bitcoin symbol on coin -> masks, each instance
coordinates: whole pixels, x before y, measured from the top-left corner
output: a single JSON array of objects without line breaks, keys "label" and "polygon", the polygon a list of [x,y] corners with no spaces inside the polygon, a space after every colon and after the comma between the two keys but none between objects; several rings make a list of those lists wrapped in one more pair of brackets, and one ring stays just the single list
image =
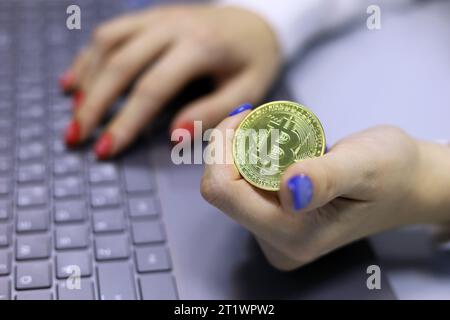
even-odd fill
[{"label": "bitcoin symbol on coin", "polygon": [[325,135],[320,121],[310,110],[299,104],[287,101],[275,101],[263,105],[252,111],[241,123],[236,132],[233,142],[233,156],[235,164],[243,178],[253,185],[265,190],[275,191],[279,189],[280,177],[287,167],[297,161],[323,155],[325,148]]}]

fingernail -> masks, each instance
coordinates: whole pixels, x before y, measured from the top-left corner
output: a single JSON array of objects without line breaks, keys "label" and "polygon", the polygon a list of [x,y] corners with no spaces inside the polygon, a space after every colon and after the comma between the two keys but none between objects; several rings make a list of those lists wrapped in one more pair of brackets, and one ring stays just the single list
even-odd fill
[{"label": "fingernail", "polygon": [[66,130],[65,135],[65,141],[68,146],[73,146],[77,144],[80,138],[80,126],[77,120],[72,120]]},{"label": "fingernail", "polygon": [[288,189],[290,190],[293,202],[293,206],[294,210],[300,210],[308,206],[312,199],[313,195],[313,185],[311,180],[308,176],[301,174],[303,175],[298,175],[291,177],[288,181]]},{"label": "fingernail", "polygon": [[97,157],[97,159],[102,160],[108,159],[110,155],[112,150],[113,142],[113,138],[111,134],[109,133],[104,133],[98,140],[95,145],[94,147],[94,151]]},{"label": "fingernail", "polygon": [[63,91],[67,91],[72,87],[75,80],[75,78],[74,73],[70,71],[66,71],[59,79],[59,84],[61,88]]},{"label": "fingernail", "polygon": [[81,104],[84,97],[84,93],[81,91],[76,91],[73,96],[73,101],[72,108],[74,112],[77,108],[79,108]]},{"label": "fingernail", "polygon": [[328,153],[329,149],[328,145],[325,146],[325,151],[324,152],[325,154]]},{"label": "fingernail", "polygon": [[[191,122],[185,122],[181,124],[176,128],[173,131],[177,129],[184,129],[188,131],[190,135],[190,139],[193,139],[194,137],[194,124],[191,120]],[[183,141],[184,136],[180,136],[178,140],[179,141],[172,141],[175,143],[179,143]]]},{"label": "fingernail", "polygon": [[250,110],[253,109],[253,105],[249,103],[247,103],[240,105],[240,106],[233,110],[229,113],[229,116],[233,116],[238,114],[246,110]]}]

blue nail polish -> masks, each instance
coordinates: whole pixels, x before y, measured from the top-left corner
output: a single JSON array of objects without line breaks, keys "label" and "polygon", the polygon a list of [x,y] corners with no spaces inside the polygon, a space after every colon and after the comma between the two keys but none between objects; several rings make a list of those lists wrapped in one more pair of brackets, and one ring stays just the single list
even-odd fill
[{"label": "blue nail polish", "polygon": [[328,145],[326,145],[325,148],[324,154],[328,153],[329,149]]},{"label": "blue nail polish", "polygon": [[312,199],[313,195],[313,185],[311,180],[307,175],[300,175],[294,176],[289,179],[287,184],[292,196],[294,210],[300,210],[308,206]]},{"label": "blue nail polish", "polygon": [[233,116],[238,114],[246,110],[250,110],[253,109],[253,105],[249,103],[247,103],[242,105],[241,105],[235,109],[230,112],[229,115],[229,116]]}]

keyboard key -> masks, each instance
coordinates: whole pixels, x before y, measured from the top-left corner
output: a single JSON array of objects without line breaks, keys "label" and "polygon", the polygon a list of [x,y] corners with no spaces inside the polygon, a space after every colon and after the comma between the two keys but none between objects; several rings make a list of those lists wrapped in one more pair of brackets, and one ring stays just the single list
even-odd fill
[{"label": "keyboard key", "polygon": [[[36,102],[43,100],[45,96],[45,89],[43,85],[43,74],[41,73],[42,69],[38,68],[38,64],[40,60],[35,60],[32,66],[32,70],[28,70],[33,74],[28,74],[24,72],[19,73],[17,80],[21,85],[18,89],[17,96],[17,100],[31,104],[24,108],[19,108],[19,111],[24,114],[24,118],[30,117],[32,118],[41,116],[41,112],[45,111],[43,104]],[[35,50],[36,55],[38,50]],[[28,42],[28,47],[30,44]]]},{"label": "keyboard key", "polygon": [[47,210],[38,209],[40,210],[21,210],[17,212],[17,221],[16,230],[19,232],[44,231],[48,230],[49,223],[49,214]]},{"label": "keyboard key", "polygon": [[119,205],[121,201],[120,192],[119,187],[96,187],[91,189],[91,203],[93,207],[97,207],[114,206]]},{"label": "keyboard key", "polygon": [[178,297],[173,277],[168,273],[156,273],[142,276],[139,280],[139,284],[140,288],[141,296],[143,300],[173,300],[178,299]]},{"label": "keyboard key", "polygon": [[[5,132],[10,132],[11,130],[12,125],[12,121],[6,117],[4,118],[0,118],[0,131]],[[4,146],[4,144],[0,143],[0,149],[4,149],[8,148],[9,144],[9,140],[8,142],[8,146]],[[1,142],[1,138],[0,140]],[[7,140],[6,138],[5,140]]]},{"label": "keyboard key", "polygon": [[52,148],[52,149],[55,154],[59,154],[63,153],[67,151],[67,148],[65,144],[59,136],[57,139],[53,141]]},{"label": "keyboard key", "polygon": [[70,266],[75,266],[79,268],[81,277],[88,276],[92,275],[92,258],[90,253],[86,251],[72,251],[68,252],[59,253],[56,257],[56,262],[57,278],[65,278],[69,277],[72,273]]},{"label": "keyboard key", "polygon": [[148,196],[142,196],[140,197],[130,197],[128,201],[129,209],[129,213],[131,217],[147,217],[156,216],[159,210],[155,198]]},{"label": "keyboard key", "polygon": [[32,105],[32,106],[25,109],[19,108],[18,117],[22,120],[35,120],[44,116],[45,114],[45,110],[43,106],[37,105]]},{"label": "keyboard key", "polygon": [[18,236],[16,240],[16,259],[19,260],[46,258],[50,257],[50,237],[47,235],[28,235],[26,236]]},{"label": "keyboard key", "polygon": [[34,142],[26,144],[20,146],[18,151],[19,155],[19,159],[22,161],[31,160],[41,159],[45,156],[46,150],[45,146],[43,143],[39,142]]},{"label": "keyboard key", "polygon": [[96,232],[123,231],[125,226],[124,213],[120,208],[115,210],[95,211],[93,213],[93,217],[94,231]]},{"label": "keyboard key", "polygon": [[64,249],[85,248],[89,245],[89,237],[88,230],[87,226],[83,225],[69,225],[67,226],[57,226],[55,234],[55,243],[56,249]]},{"label": "keyboard key", "polygon": [[44,205],[47,200],[47,188],[44,186],[34,186],[30,187],[18,187],[18,200],[17,202],[18,206],[25,207],[25,206]]},{"label": "keyboard key", "polygon": [[136,248],[135,255],[136,253],[136,263],[138,272],[148,272],[155,271],[170,270],[171,266],[168,252],[166,248],[162,246],[151,246],[153,247]]},{"label": "keyboard key", "polygon": [[29,291],[19,292],[16,296],[16,300],[53,300],[53,296],[51,292],[47,290],[33,290]]},{"label": "keyboard key", "polygon": [[6,196],[11,192],[12,188],[12,184],[10,179],[0,178],[0,196]]},{"label": "keyboard key", "polygon": [[0,200],[0,220],[7,220],[11,215],[11,209],[12,211],[11,203],[8,201]]},{"label": "keyboard key", "polygon": [[71,107],[70,103],[67,103],[70,101],[66,101],[69,99],[64,99],[66,100],[56,101],[51,107],[51,109],[55,112],[69,112],[71,111]]},{"label": "keyboard key", "polygon": [[58,283],[57,287],[58,299],[61,300],[94,300],[95,298],[94,289],[92,281],[88,279],[80,279],[80,288],[72,287],[68,287],[68,285],[65,281]]},{"label": "keyboard key", "polygon": [[50,263],[46,262],[27,262],[25,263],[21,263],[16,266],[16,289],[20,290],[23,289],[36,289],[47,288],[51,286],[52,282],[52,275]]},{"label": "keyboard key", "polygon": [[148,157],[144,154],[129,154],[124,160],[124,172],[126,191],[131,192],[150,191],[154,189],[154,185],[153,178],[150,172],[148,162]]},{"label": "keyboard key", "polygon": [[8,98],[7,99],[3,98],[4,99],[0,100],[0,112],[9,113],[13,108],[13,104],[12,99]]},{"label": "keyboard key", "polygon": [[54,173],[57,175],[61,175],[77,173],[81,171],[82,167],[82,160],[80,156],[81,155],[72,154],[58,157],[57,156],[54,160]]},{"label": "keyboard key", "polygon": [[61,136],[61,135],[67,127],[70,121],[70,117],[66,116],[55,120],[52,125],[53,125],[53,129],[55,133],[59,136]]},{"label": "keyboard key", "polygon": [[10,245],[11,241],[11,228],[7,225],[0,224],[0,247],[5,247]]},{"label": "keyboard key", "polygon": [[[0,151],[2,154],[6,154],[7,153],[11,143],[10,144],[10,140],[6,137],[2,136],[4,137],[0,137]],[[5,160],[5,158],[3,158],[0,162],[0,172],[3,173],[7,172],[11,167],[12,165],[11,161]]]},{"label": "keyboard key", "polygon": [[[12,166],[12,162],[9,158],[5,157],[0,157],[0,174],[6,174],[10,172],[11,172]],[[1,143],[1,137],[0,140],[0,151],[2,150]]]},{"label": "keyboard key", "polygon": [[5,275],[9,275],[11,271],[12,256],[11,252],[10,252],[6,250],[0,250],[0,276]]},{"label": "keyboard key", "polygon": [[137,298],[135,289],[134,278],[132,275],[130,266],[128,262],[114,262],[116,263],[99,264],[97,269],[98,275],[100,298],[102,300],[134,300]]},{"label": "keyboard key", "polygon": [[146,192],[154,190],[154,185],[151,174],[145,170],[149,170],[148,167],[143,166],[141,167],[133,168],[131,167],[125,168],[124,172],[125,176],[125,181],[126,191],[131,192]]},{"label": "keyboard key", "polygon": [[7,278],[0,278],[0,300],[10,300],[11,298],[11,283],[9,279]]},{"label": "keyboard key", "polygon": [[83,184],[80,177],[75,176],[71,176],[65,178],[55,179],[54,184],[54,194],[56,198],[60,198],[67,197],[77,196],[81,195],[82,191],[82,188]]},{"label": "keyboard key", "polygon": [[44,136],[45,134],[45,128],[43,124],[33,123],[29,123],[25,124],[19,128],[19,136],[21,140],[26,141],[40,138]]},{"label": "keyboard key", "polygon": [[163,228],[160,222],[156,221],[140,221],[131,223],[132,236],[134,244],[143,244],[157,242],[161,242],[165,240]]},{"label": "keyboard key", "polygon": [[91,167],[89,171],[89,178],[90,182],[94,184],[99,183],[112,182],[116,182],[118,179],[118,172],[116,167],[112,164],[96,164]]},{"label": "keyboard key", "polygon": [[56,202],[54,206],[54,214],[55,222],[78,222],[86,220],[86,212],[87,208],[83,200],[68,200],[66,201]]},{"label": "keyboard key", "polygon": [[7,133],[10,132],[11,128],[9,127],[4,126],[5,124],[10,125],[10,120],[0,118],[0,130],[2,133],[2,135],[0,137],[0,150],[3,151],[7,151],[11,145],[11,140]]},{"label": "keyboard key", "polygon": [[24,165],[20,166],[19,169],[18,174],[18,178],[19,182],[33,182],[40,181],[44,180],[45,176],[45,166],[41,164],[35,163],[34,164]]},{"label": "keyboard key", "polygon": [[129,248],[130,246],[127,235],[120,234],[122,235],[108,235],[100,236],[96,237],[95,242],[95,249],[96,259],[100,261],[104,260],[108,260],[121,259],[128,258],[129,254]]}]

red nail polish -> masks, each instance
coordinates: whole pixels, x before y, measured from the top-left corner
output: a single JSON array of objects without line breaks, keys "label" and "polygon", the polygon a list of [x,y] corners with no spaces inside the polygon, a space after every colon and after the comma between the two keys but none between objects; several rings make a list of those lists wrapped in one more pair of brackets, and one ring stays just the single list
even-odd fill
[{"label": "red nail polish", "polygon": [[65,134],[65,141],[68,146],[73,146],[77,144],[80,138],[80,127],[78,121],[74,120],[73,119],[67,128]]},{"label": "red nail polish", "polygon": [[59,84],[61,88],[63,91],[67,91],[73,86],[75,79],[74,73],[70,71],[66,71],[60,78],[59,80]]},{"label": "red nail polish", "polygon": [[[173,131],[177,129],[184,129],[188,131],[190,135],[190,139],[193,139],[194,137],[194,123],[192,122],[184,122],[176,127]],[[173,141],[174,143],[178,143],[182,142],[184,137],[182,136],[180,137],[179,137],[178,141]]]},{"label": "red nail polish", "polygon": [[104,133],[99,139],[96,143],[94,147],[94,151],[96,155],[99,160],[103,160],[107,159],[110,155],[112,150],[113,142],[113,138],[111,134],[109,133]]},{"label": "red nail polish", "polygon": [[74,112],[77,108],[79,108],[83,100],[84,96],[83,92],[81,91],[76,91],[73,96],[73,101],[72,108]]}]

